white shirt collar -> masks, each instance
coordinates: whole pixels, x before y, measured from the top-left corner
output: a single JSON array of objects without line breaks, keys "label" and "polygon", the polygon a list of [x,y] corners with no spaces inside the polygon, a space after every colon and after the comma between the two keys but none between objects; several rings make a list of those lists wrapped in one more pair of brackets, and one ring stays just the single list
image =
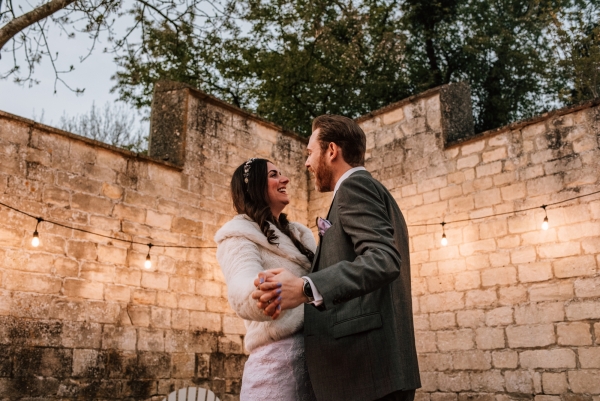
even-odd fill
[{"label": "white shirt collar", "polygon": [[334,198],[339,188],[344,180],[346,179],[355,172],[364,170],[366,171],[365,167],[361,166],[359,166],[350,169],[343,174],[337,182],[335,188],[334,187],[333,198]]}]

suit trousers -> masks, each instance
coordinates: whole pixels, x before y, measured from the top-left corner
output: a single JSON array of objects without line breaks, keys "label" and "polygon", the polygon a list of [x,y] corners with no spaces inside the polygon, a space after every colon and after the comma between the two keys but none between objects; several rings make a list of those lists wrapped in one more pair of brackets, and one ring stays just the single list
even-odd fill
[{"label": "suit trousers", "polygon": [[413,401],[415,397],[415,390],[401,390],[388,394],[385,396],[374,401]]}]

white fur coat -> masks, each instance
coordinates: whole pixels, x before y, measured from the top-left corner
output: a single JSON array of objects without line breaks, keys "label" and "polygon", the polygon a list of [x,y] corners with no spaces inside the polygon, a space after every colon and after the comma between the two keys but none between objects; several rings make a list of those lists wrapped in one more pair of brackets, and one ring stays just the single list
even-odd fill
[{"label": "white fur coat", "polygon": [[[217,258],[226,279],[229,303],[239,316],[244,319],[247,331],[245,342],[246,349],[251,352],[258,347],[287,337],[303,328],[303,305],[291,310],[283,311],[277,320],[273,320],[257,307],[255,300],[250,297],[255,288],[253,283],[259,272],[276,268],[286,268],[298,277],[308,274],[310,267],[310,263],[307,257],[301,254],[289,238],[275,227],[271,225],[278,237],[278,245],[269,244],[265,236],[257,224],[246,215],[237,215],[217,232],[214,239],[218,246]],[[316,248],[314,236],[308,228],[298,223],[290,223],[290,231],[309,249],[314,252]]]}]

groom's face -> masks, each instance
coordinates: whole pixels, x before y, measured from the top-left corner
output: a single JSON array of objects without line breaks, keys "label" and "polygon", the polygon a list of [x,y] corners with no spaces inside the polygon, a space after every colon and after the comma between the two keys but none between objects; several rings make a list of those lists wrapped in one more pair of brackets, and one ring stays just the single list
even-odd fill
[{"label": "groom's face", "polygon": [[332,182],[333,180],[333,171],[327,160],[326,155],[321,148],[321,144],[318,138],[320,133],[320,129],[316,129],[312,134],[307,145],[307,150],[308,156],[305,165],[315,178],[315,186],[317,191],[322,192],[329,192],[333,190]]}]

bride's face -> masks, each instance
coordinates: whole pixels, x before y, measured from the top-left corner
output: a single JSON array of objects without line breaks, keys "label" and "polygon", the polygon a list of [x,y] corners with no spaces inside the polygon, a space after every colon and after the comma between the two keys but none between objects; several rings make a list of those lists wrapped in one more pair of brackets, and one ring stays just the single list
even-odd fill
[{"label": "bride's face", "polygon": [[281,212],[289,202],[289,198],[287,192],[287,185],[289,182],[289,178],[285,176],[278,170],[276,166],[269,162],[268,161],[267,166],[268,181],[267,200],[269,205],[274,216],[278,217]]}]

